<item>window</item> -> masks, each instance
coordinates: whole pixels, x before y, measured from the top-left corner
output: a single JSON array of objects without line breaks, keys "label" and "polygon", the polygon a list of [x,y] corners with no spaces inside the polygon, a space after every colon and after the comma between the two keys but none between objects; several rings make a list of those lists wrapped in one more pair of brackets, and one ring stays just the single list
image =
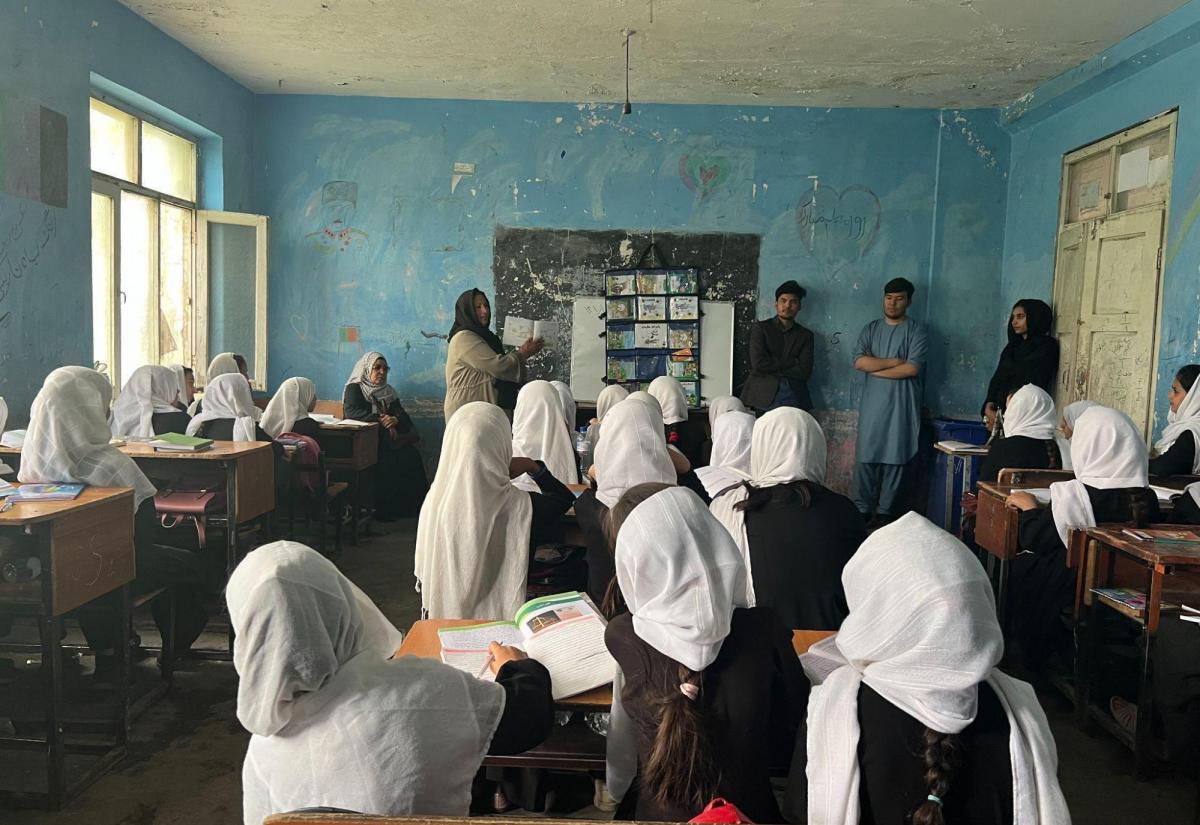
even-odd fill
[{"label": "window", "polygon": [[[259,216],[196,210],[198,150],[194,141],[95,99],[91,101],[93,356],[96,368],[108,375],[118,391],[136,368],[145,364],[182,364],[196,369],[199,381],[212,352],[233,351],[246,356],[253,388],[266,389],[266,219]],[[208,254],[210,245],[220,254]]]}]

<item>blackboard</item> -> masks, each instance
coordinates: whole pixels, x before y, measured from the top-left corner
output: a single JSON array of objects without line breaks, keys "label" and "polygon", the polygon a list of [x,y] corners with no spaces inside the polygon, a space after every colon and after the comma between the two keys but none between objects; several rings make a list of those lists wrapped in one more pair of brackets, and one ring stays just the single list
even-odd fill
[{"label": "blackboard", "polygon": [[[616,230],[537,229],[497,226],[494,234],[493,267],[495,290],[493,313],[499,327],[507,316],[558,321],[564,341],[570,341],[574,297],[603,294],[603,275],[606,270],[636,265],[652,242],[657,258],[639,262],[646,266],[694,267],[701,269],[702,299],[735,302],[735,328],[748,330],[756,317],[760,236],[746,233],[668,233]],[[547,351],[529,362],[531,377],[569,382],[571,377],[571,355],[567,346],[555,351]],[[748,334],[734,337],[733,384],[736,391],[743,383],[749,367]]]}]

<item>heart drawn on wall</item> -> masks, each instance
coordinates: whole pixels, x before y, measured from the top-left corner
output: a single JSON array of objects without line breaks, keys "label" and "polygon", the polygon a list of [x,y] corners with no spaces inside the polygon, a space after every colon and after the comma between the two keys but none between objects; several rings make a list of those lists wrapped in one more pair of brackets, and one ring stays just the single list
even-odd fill
[{"label": "heart drawn on wall", "polygon": [[852,185],[840,192],[833,187],[821,185],[802,195],[796,209],[796,218],[801,241],[810,254],[824,266],[829,280],[836,280],[838,274],[844,267],[861,259],[877,239],[881,223],[881,203],[873,191],[863,185]]},{"label": "heart drawn on wall", "polygon": [[309,318],[305,315],[294,314],[290,316],[289,321],[291,327],[301,341],[307,341],[309,329]]},{"label": "heart drawn on wall", "polygon": [[697,194],[699,199],[703,199],[722,184],[728,176],[729,163],[726,158],[718,156],[695,156],[686,153],[679,159],[679,176],[686,187]]}]

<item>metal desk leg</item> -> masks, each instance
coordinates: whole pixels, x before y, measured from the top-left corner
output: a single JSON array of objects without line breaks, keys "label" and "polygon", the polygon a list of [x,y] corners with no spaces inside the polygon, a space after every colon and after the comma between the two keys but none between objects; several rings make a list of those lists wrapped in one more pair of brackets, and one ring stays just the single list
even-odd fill
[{"label": "metal desk leg", "polygon": [[[961,492],[963,496],[971,492],[972,486],[972,474],[974,463],[972,456],[965,456],[961,458],[963,474],[961,486]],[[961,538],[962,533],[961,522],[952,531],[955,535]]]},{"label": "metal desk leg", "polygon": [[47,766],[47,807],[52,810],[59,810],[64,802],[65,776],[64,746],[62,726],[63,720],[63,678],[61,658],[61,619],[56,616],[40,616],[39,621],[42,650],[42,671],[46,678],[46,744]]},{"label": "metal desk leg", "polygon": [[118,613],[119,634],[117,638],[120,642],[119,654],[120,662],[116,700],[116,746],[121,749],[127,745],[130,715],[130,695],[132,668],[132,658],[130,645],[132,625],[131,585],[127,584],[120,588],[120,609]]},{"label": "metal desk leg", "polygon": [[1153,647],[1156,633],[1151,631],[1151,604],[1161,601],[1161,587],[1162,581],[1158,572],[1152,565],[1148,570],[1146,585],[1147,605],[1144,617],[1142,640],[1142,658],[1137,697],[1138,714],[1133,735],[1135,766],[1135,776],[1140,779],[1148,778],[1152,773],[1149,758],[1151,742],[1151,711],[1150,679]]},{"label": "metal desk leg", "polygon": [[1007,630],[1006,623],[1008,612],[1008,583],[1010,564],[1010,560],[1006,559],[999,559],[998,564],[997,603],[998,621],[1002,630]]},{"label": "metal desk leg", "polygon": [[231,575],[237,562],[237,536],[238,532],[236,463],[227,461],[222,463],[225,474],[226,515],[228,523],[226,533],[226,580]]},{"label": "metal desk leg", "polygon": [[954,471],[956,464],[955,456],[947,455],[947,470],[944,493],[945,497],[944,506],[943,526],[945,530],[953,533],[952,525],[953,513],[953,504],[952,499],[954,492]]}]

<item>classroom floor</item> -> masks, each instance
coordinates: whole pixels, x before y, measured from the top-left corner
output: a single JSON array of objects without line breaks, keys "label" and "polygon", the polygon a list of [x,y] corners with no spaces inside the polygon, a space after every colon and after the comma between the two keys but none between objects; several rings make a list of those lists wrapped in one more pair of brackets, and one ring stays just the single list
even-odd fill
[{"label": "classroom floor", "polygon": [[[0,808],[0,820],[7,825],[64,825],[84,821],[91,825],[235,825],[241,821],[240,773],[247,737],[235,717],[236,676],[230,663],[188,660],[179,668],[173,693],[160,701],[135,723],[128,758],[59,813]],[[1159,825],[1190,824],[1197,795],[1193,780],[1183,777],[1162,777],[1146,784],[1132,779],[1130,754],[1103,733],[1091,739],[1074,728],[1070,707],[1056,695],[1042,696],[1058,744],[1061,780],[1075,823],[1155,822]],[[418,616],[419,600],[412,587],[411,575],[415,529],[412,520],[375,527],[377,535],[345,550],[341,566],[376,601],[398,627],[407,628]],[[586,782],[563,790],[555,815],[576,818],[606,818],[588,804]],[[220,645],[219,634],[202,640],[200,645]],[[148,679],[152,664],[144,663]],[[9,766],[0,761],[0,774]]]}]

